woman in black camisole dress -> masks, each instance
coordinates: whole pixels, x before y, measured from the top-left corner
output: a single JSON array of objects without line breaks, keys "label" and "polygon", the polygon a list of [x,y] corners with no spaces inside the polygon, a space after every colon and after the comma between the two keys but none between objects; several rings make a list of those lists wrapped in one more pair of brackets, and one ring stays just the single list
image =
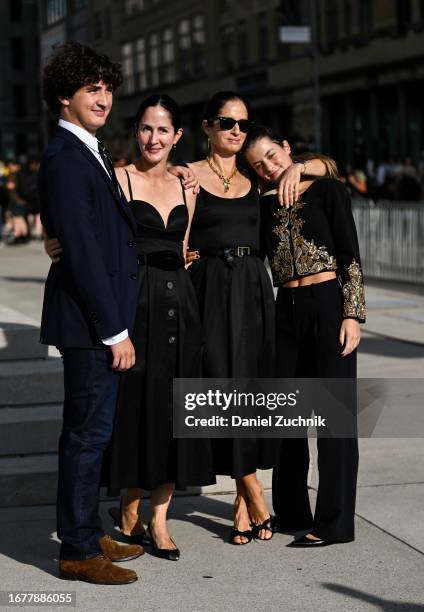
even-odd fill
[{"label": "woman in black camisole dress", "polygon": [[110,491],[126,488],[153,490],[164,483],[174,482],[177,489],[183,489],[190,485],[211,484],[215,481],[211,470],[209,477],[205,477],[205,466],[210,465],[207,447],[202,440],[176,439],[172,438],[172,385],[174,377],[196,378],[201,374],[202,332],[196,297],[190,277],[184,266],[183,243],[189,219],[184,190],[182,189],[183,202],[171,209],[166,227],[158,210],[146,201],[134,199],[129,175],[126,171],[130,201],[137,226],[136,248],[139,259],[139,294],[135,326],[131,338],[136,350],[136,365],[122,376],[113,438],[109,482]]},{"label": "woman in black camisole dress", "polygon": [[180,202],[171,207],[164,203],[177,199],[176,179],[166,171],[166,162],[172,146],[181,134],[180,112],[175,102],[166,95],[150,97],[141,104],[136,120],[137,138],[141,151],[140,160],[117,173],[121,187],[130,203],[137,226],[136,241],[128,247],[136,248],[139,262],[139,295],[135,325],[131,337],[136,353],[136,365],[122,376],[113,436],[104,465],[104,480],[111,494],[117,494],[123,489],[128,489],[121,499],[121,508],[112,508],[110,513],[128,541],[141,541],[144,537],[144,529],[139,510],[142,489],[151,491],[152,518],[149,527],[151,541],[156,554],[170,560],[178,560],[180,553],[167,531],[166,518],[174,488],[183,489],[190,485],[206,485],[215,483],[209,444],[203,440],[173,438],[173,377],[197,377],[201,375],[202,331],[196,296],[188,273],[185,268],[184,241],[195,205],[195,195],[186,195],[181,187]]}]

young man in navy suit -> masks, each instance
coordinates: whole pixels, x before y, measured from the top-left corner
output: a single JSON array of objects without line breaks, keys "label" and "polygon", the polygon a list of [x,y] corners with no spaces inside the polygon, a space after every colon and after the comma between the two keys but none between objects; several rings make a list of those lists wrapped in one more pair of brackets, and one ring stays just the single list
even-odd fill
[{"label": "young man in navy suit", "polygon": [[131,211],[121,192],[111,163],[103,147],[96,138],[96,131],[104,126],[112,106],[113,92],[122,82],[120,68],[105,56],[77,43],[69,43],[59,47],[45,68],[43,82],[45,99],[50,110],[59,116],[58,130],[44,155],[40,169],[39,184],[42,222],[48,234],[59,239],[62,249],[61,260],[52,265],[46,282],[41,329],[41,342],[59,347],[63,357],[65,395],[62,433],[59,445],[59,475],[57,509],[58,535],[61,540],[59,571],[62,578],[77,579],[100,584],[126,584],[138,579],[134,571],[117,566],[111,562],[134,559],[143,553],[142,547],[119,544],[104,534],[99,513],[99,485],[103,452],[111,437],[118,389],[119,372],[131,368],[135,362],[134,348],[129,337],[134,321],[137,291],[137,259],[135,249],[135,226]]}]

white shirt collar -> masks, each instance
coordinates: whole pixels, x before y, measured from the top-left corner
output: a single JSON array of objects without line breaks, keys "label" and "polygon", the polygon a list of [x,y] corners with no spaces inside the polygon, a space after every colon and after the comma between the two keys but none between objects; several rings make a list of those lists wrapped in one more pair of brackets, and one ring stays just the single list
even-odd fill
[{"label": "white shirt collar", "polygon": [[75,124],[60,118],[58,123],[59,127],[66,129],[71,132],[81,140],[85,144],[92,149],[98,152],[98,141],[96,137],[91,134],[83,128]]}]

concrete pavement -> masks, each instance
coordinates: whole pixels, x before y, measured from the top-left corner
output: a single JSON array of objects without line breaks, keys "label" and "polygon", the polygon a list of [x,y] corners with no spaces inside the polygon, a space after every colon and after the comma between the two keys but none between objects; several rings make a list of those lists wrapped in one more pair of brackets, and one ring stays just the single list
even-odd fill
[{"label": "concrete pavement", "polygon": [[[424,443],[420,438],[393,439],[365,439],[360,441],[361,451],[356,524],[357,538],[354,543],[309,551],[286,548],[291,539],[290,535],[276,534],[271,542],[255,542],[243,547],[232,546],[225,541],[231,521],[233,494],[212,494],[216,488],[201,496],[177,497],[172,504],[170,531],[183,553],[178,564],[158,559],[149,554],[126,565],[139,571],[140,581],[124,587],[100,587],[80,583],[60,581],[56,578],[58,545],[55,535],[54,505],[0,508],[0,570],[1,590],[50,591],[77,591],[77,610],[157,610],[222,611],[231,610],[343,611],[347,610],[424,611]],[[368,319],[359,356],[359,376],[366,377],[422,378],[424,370],[424,295],[416,288],[373,286],[367,286]],[[48,266],[38,243],[23,247],[0,249],[0,303],[37,322],[40,312],[43,279]],[[109,532],[113,533],[106,511],[113,502],[103,502],[102,511]],[[315,485],[317,476],[314,467],[310,484]],[[148,516],[148,501],[143,512]],[[230,482],[220,489],[229,490]],[[265,474],[265,482],[269,484],[269,474]],[[3,365],[9,369],[11,361]]]}]

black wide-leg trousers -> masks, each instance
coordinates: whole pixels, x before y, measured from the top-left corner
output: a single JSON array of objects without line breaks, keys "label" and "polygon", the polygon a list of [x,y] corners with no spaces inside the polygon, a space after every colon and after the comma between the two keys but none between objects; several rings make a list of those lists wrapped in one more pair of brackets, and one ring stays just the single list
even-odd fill
[{"label": "black wide-leg trousers", "polygon": [[[350,541],[354,539],[354,518],[358,464],[358,442],[356,438],[342,439],[319,437],[317,441],[319,482],[315,515],[311,514],[307,485],[309,465],[309,450],[307,437],[282,439],[279,460],[273,472],[273,504],[279,529],[283,530],[312,529],[314,534],[325,540],[335,542]],[[342,319],[342,296],[339,282],[335,279],[326,282],[291,289],[282,287],[278,291],[276,304],[277,362],[277,376],[287,378],[356,378],[356,351],[342,358],[339,336]]]}]

